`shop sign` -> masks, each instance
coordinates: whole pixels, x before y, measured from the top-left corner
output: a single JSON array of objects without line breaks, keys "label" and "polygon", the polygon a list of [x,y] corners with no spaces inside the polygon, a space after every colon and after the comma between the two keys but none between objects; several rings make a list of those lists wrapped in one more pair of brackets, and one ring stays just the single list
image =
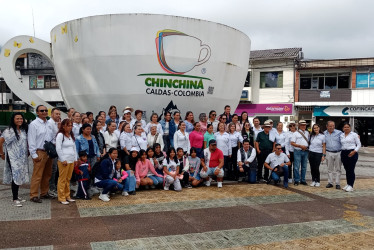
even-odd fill
[{"label": "shop sign", "polygon": [[241,114],[241,112],[245,111],[249,114],[254,114],[252,115],[259,114],[286,114],[291,115],[293,111],[293,109],[292,104],[240,104],[234,113]]},{"label": "shop sign", "polygon": [[248,100],[248,90],[242,90],[242,94],[240,100]]},{"label": "shop sign", "polygon": [[330,91],[321,91],[320,94],[320,98],[330,98]]},{"label": "shop sign", "polygon": [[374,106],[318,106],[320,107],[315,107],[314,110],[313,115],[316,116],[346,116],[367,117],[373,117],[374,115]]}]

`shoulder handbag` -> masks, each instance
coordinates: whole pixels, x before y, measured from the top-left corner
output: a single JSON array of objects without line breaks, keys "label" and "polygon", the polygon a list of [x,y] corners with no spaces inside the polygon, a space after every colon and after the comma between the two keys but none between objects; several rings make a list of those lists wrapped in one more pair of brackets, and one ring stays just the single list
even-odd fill
[{"label": "shoulder handbag", "polygon": [[302,132],[301,133],[299,129],[297,132],[301,135],[302,135],[303,139],[304,138],[308,145],[309,145],[309,141],[306,137]]},{"label": "shoulder handbag", "polygon": [[58,155],[56,150],[56,146],[52,143],[52,139],[51,141],[45,141],[43,148],[44,148],[49,158],[56,158]]}]

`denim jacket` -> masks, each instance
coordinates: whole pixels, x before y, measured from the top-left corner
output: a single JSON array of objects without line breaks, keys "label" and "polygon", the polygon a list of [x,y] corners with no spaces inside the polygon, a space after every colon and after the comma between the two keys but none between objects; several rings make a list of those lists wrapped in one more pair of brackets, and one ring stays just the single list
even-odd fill
[{"label": "denim jacket", "polygon": [[[172,118],[169,122],[169,137],[172,144],[173,146],[173,142],[174,134],[176,131],[176,126],[173,119]],[[165,133],[165,129],[166,123],[165,119],[164,119],[159,122],[161,125],[162,127],[162,129]]]},{"label": "denim jacket", "polygon": [[[80,135],[76,138],[75,142],[76,146],[77,154],[81,151],[86,151],[87,154],[89,154],[89,145],[87,139],[86,139],[81,135]],[[98,144],[94,136],[92,134],[91,138],[93,142],[94,147],[94,151],[97,157],[100,157],[100,153],[99,149]]]}]

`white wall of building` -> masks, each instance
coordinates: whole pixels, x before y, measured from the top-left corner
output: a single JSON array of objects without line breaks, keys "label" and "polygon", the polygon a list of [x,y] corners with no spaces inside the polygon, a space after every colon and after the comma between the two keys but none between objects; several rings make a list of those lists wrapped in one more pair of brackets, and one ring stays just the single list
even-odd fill
[{"label": "white wall of building", "polygon": [[[260,63],[262,64],[256,62],[256,64],[252,66],[251,85],[252,91],[251,89],[252,96],[251,94],[252,103],[258,104],[279,103],[294,103],[294,74],[293,62],[279,62],[275,64],[265,63]],[[283,71],[283,88],[260,88],[260,72],[273,72],[275,71]]]},{"label": "white wall of building", "polygon": [[352,89],[352,97],[350,106],[351,105],[374,105],[374,89]]}]

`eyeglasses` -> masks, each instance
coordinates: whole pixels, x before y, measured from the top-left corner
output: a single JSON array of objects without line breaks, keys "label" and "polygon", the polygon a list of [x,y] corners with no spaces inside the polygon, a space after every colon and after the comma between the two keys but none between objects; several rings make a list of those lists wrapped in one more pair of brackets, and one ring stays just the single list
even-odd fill
[{"label": "eyeglasses", "polygon": [[278,150],[282,150],[282,148],[275,148]]},{"label": "eyeglasses", "polygon": [[37,112],[48,112],[47,108],[46,110],[40,110]]},{"label": "eyeglasses", "polygon": [[226,120],[228,118],[225,117],[220,118],[223,120],[224,118]]},{"label": "eyeglasses", "polygon": [[216,116],[216,114],[211,114],[211,116]]},{"label": "eyeglasses", "polygon": [[295,127],[295,125],[289,125],[289,127]]}]

